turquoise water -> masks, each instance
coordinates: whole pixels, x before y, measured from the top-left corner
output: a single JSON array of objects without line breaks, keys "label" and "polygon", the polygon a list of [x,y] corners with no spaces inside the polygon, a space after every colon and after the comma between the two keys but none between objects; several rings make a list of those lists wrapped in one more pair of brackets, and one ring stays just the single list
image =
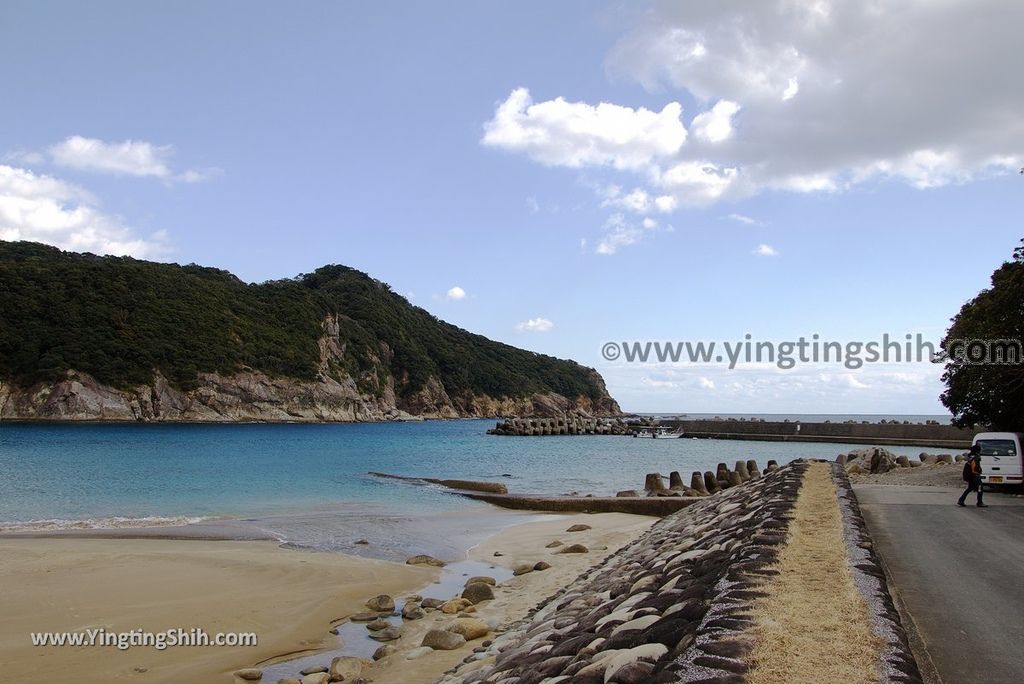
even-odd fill
[{"label": "turquoise water", "polygon": [[[629,488],[642,488],[646,472],[680,470],[688,482],[690,471],[713,469],[717,463],[756,458],[763,468],[769,458],[784,462],[799,456],[832,457],[857,445],[697,440],[646,440],[611,436],[524,438],[485,435],[493,420],[396,423],[299,425],[0,424],[0,527],[18,527],[30,521],[49,521],[56,526],[68,526],[72,520],[94,525],[131,524],[149,518],[250,517],[351,514],[412,516],[484,506],[435,488],[369,477],[370,470],[406,475],[503,481],[512,492],[557,494],[575,492],[602,495]],[[916,455],[921,448],[892,448],[895,452]]]}]

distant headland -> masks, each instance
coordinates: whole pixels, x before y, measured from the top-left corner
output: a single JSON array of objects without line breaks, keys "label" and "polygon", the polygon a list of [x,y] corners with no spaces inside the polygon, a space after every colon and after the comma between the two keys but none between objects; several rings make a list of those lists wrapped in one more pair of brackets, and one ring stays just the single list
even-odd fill
[{"label": "distant headland", "polygon": [[559,415],[572,410],[603,417],[622,413],[597,371],[579,364],[506,345],[448,324],[409,302],[384,283],[347,266],[329,265],[293,278],[250,285],[220,269],[67,252],[31,242],[0,242],[0,289],[5,299],[0,311],[0,420],[243,422],[381,421],[438,418]]}]

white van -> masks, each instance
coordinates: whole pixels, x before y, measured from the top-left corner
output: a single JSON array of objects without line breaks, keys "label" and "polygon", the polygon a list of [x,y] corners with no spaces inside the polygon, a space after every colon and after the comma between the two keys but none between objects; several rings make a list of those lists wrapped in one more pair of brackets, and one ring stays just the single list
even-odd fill
[{"label": "white van", "polygon": [[981,446],[982,483],[988,485],[1024,485],[1024,463],[1022,463],[1022,434],[1007,432],[990,432],[977,434],[974,438],[973,444]]}]

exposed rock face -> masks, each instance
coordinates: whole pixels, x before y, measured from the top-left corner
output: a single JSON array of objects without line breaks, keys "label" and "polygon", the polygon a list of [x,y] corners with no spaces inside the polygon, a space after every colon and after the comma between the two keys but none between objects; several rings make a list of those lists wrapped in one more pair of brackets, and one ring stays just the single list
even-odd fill
[{"label": "exposed rock face", "polygon": [[184,392],[174,387],[157,371],[151,384],[122,389],[103,385],[87,374],[70,370],[62,380],[24,388],[0,381],[0,419],[18,420],[217,422],[366,422],[436,418],[562,415],[568,406],[596,415],[620,415],[619,405],[608,395],[603,382],[594,370],[595,382],[603,395],[596,402],[585,396],[570,399],[553,392],[517,398],[465,395],[450,396],[436,376],[429,378],[423,388],[409,396],[398,396],[396,379],[387,370],[392,351],[382,344],[375,374],[354,378],[343,371],[344,348],[338,329],[343,322],[329,315],[322,324],[323,334],[319,340],[320,362],[316,378],[308,380],[271,376],[259,371],[247,370],[228,376],[215,373],[199,373],[197,387]]}]

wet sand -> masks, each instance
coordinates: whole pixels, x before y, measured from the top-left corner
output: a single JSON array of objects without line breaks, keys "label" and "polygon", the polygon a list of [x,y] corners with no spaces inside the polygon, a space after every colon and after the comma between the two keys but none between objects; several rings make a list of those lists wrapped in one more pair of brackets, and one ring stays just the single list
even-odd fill
[{"label": "wet sand", "polygon": [[[282,549],[272,542],[147,539],[99,539],[45,538],[37,539],[0,539],[0,657],[5,681],[146,682],[231,682],[230,672],[275,655],[324,645],[331,621],[362,609],[365,598],[382,592],[397,593],[428,583],[438,574],[436,570],[334,554]],[[256,647],[176,647],[158,651],[151,647],[135,647],[124,651],[111,647],[33,647],[30,632],[73,631],[99,627],[115,632],[137,629],[156,632],[172,629],[201,628],[207,632],[255,632],[260,639]]]}]

